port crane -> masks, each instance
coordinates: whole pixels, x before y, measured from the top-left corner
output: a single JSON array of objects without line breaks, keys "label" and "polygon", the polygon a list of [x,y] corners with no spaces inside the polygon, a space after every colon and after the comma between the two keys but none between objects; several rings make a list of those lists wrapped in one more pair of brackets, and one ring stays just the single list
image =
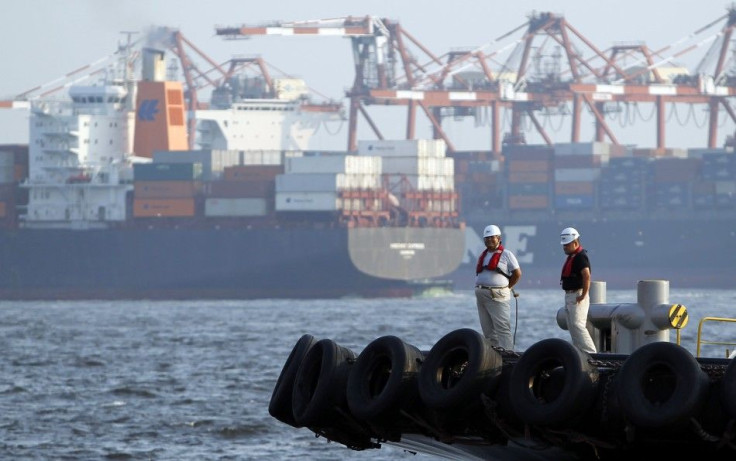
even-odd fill
[{"label": "port crane", "polygon": [[[582,118],[589,113],[593,119],[595,140],[620,144],[610,120],[618,111],[643,104],[653,104],[656,120],[656,149],[666,149],[666,106],[678,104],[705,105],[708,111],[708,147],[716,147],[719,112],[722,107],[731,122],[736,122],[736,116],[728,100],[736,94],[732,76],[731,38],[736,20],[736,11],[732,6],[725,15],[690,34],[687,39],[656,51],[643,44],[619,44],[605,51],[599,49],[561,15],[548,12],[531,13],[525,23],[501,35],[490,43],[471,50],[448,52],[439,56],[427,49],[396,21],[372,16],[338,18],[306,21],[275,21],[267,24],[217,27],[216,34],[228,38],[244,38],[261,35],[310,35],[347,37],[351,39],[356,72],[352,88],[347,93],[350,103],[348,150],[356,150],[358,113],[363,115],[378,138],[383,139],[380,130],[365,108],[370,105],[407,107],[406,139],[412,139],[415,135],[417,110],[421,109],[432,125],[434,138],[444,138],[450,151],[455,151],[454,144],[443,127],[443,119],[450,117],[477,117],[480,110],[489,112],[491,145],[493,152],[500,152],[502,143],[524,143],[523,123],[525,117],[547,145],[554,142],[539,118],[550,113],[569,113],[572,117],[569,141],[580,142]],[[712,44],[694,74],[674,64],[683,55]],[[511,112],[510,131],[502,135],[502,109]],[[710,31],[725,19],[725,24],[709,37],[699,38]]]}]

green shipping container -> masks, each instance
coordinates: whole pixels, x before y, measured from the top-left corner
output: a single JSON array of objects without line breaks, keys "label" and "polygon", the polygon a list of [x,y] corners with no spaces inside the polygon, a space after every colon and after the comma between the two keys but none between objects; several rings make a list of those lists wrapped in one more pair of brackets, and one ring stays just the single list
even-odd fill
[{"label": "green shipping container", "polygon": [[203,169],[201,163],[155,163],[134,164],[134,181],[170,181],[197,180],[201,179]]}]

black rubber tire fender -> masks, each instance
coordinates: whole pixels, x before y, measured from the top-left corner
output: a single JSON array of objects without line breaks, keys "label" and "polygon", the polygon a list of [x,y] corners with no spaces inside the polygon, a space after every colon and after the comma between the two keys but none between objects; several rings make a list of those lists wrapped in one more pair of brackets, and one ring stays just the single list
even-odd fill
[{"label": "black rubber tire fender", "polygon": [[707,395],[709,378],[702,370],[696,358],[684,348],[674,343],[659,341],[642,346],[631,353],[620,369],[617,379],[617,390],[624,415],[633,424],[646,428],[659,428],[675,425],[686,421],[698,411],[704,403]]},{"label": "black rubber tire fender", "polygon": [[338,407],[347,411],[346,394],[346,384],[351,365],[356,358],[356,354],[349,349],[341,346],[329,339],[321,339],[308,352],[300,365],[293,385],[292,402],[292,410],[295,421],[299,426],[320,427],[325,427],[335,422],[339,415]]},{"label": "black rubber tire fender", "polygon": [[559,426],[576,422],[581,417],[590,409],[594,402],[598,374],[597,369],[588,363],[589,355],[581,351],[565,340],[557,338],[549,338],[536,343],[526,350],[513,366],[509,384],[509,397],[514,413],[526,423],[547,426]]},{"label": "black rubber tire fender", "polygon": [[419,377],[419,391],[421,399],[428,408],[437,410],[460,409],[470,403],[479,400],[481,394],[492,396],[498,386],[503,362],[501,355],[492,346],[488,340],[475,330],[466,328],[452,331],[439,340],[429,351],[420,370]]},{"label": "black rubber tire fender", "polygon": [[347,401],[351,413],[358,418],[369,420],[379,419],[397,413],[399,409],[409,407],[419,399],[417,380],[424,354],[416,347],[395,336],[383,336],[372,341],[360,354],[350,371],[347,386]]},{"label": "black rubber tire fender", "polygon": [[721,380],[721,395],[720,397],[722,405],[730,417],[736,418],[736,359],[731,359],[729,364],[727,367]]},{"label": "black rubber tire fender", "polygon": [[291,351],[281,371],[273,391],[269,405],[269,414],[280,421],[295,427],[299,427],[294,419],[292,408],[292,397],[294,381],[301,362],[307,353],[317,341],[312,335],[304,334],[297,342]]}]

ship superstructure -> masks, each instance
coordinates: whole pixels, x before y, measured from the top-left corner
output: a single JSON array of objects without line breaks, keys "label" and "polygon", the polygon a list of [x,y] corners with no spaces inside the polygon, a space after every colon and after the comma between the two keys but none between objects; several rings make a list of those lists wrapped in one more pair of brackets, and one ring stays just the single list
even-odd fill
[{"label": "ship superstructure", "polygon": [[311,103],[308,96],[308,89],[305,82],[300,79],[288,78],[268,80],[261,76],[251,77],[239,75],[229,78],[224,84],[213,91],[209,110],[197,110],[195,114],[197,129],[197,145],[202,149],[253,151],[264,150],[277,151],[310,149],[309,142],[313,134],[325,123],[345,119],[339,108],[334,104],[323,105]]},{"label": "ship superstructure", "polygon": [[128,86],[121,80],[101,81],[98,85],[72,86],[69,91],[69,100],[45,100],[33,102],[31,106],[29,152],[29,175],[23,186],[28,189],[28,204],[26,213],[20,217],[26,227],[102,227],[127,220],[126,193],[132,189],[130,159],[132,154],[134,119]]}]

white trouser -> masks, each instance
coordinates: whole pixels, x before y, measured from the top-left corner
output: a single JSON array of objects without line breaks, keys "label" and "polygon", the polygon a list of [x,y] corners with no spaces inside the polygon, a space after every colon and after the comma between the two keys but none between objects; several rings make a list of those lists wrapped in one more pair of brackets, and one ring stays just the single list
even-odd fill
[{"label": "white trouser", "polygon": [[590,302],[589,296],[586,296],[579,304],[576,299],[582,293],[582,289],[569,292],[565,291],[565,306],[567,321],[567,326],[570,333],[573,345],[582,351],[589,353],[596,353],[595,345],[587,328],[587,320]]}]

